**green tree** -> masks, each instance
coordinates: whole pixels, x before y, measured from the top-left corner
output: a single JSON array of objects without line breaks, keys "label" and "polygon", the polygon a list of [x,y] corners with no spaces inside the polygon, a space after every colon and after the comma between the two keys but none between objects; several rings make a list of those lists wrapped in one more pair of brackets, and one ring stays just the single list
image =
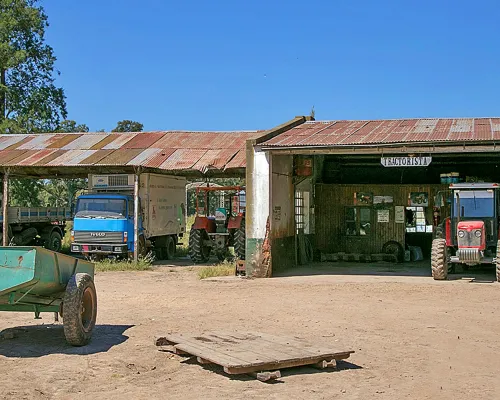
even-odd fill
[{"label": "green tree", "polygon": [[45,30],[48,25],[47,16],[44,12],[43,8],[37,5],[38,0],[0,0],[0,133],[38,132],[53,132],[59,125],[61,120],[67,115],[64,91],[55,85],[54,69],[55,57],[52,48],[44,42]]},{"label": "green tree", "polygon": [[123,120],[118,122],[116,127],[111,131],[114,132],[142,132],[143,130],[143,124],[135,121],[127,120]]},{"label": "green tree", "polygon": [[89,132],[89,128],[87,125],[83,124],[77,124],[76,121],[72,120],[65,120],[61,121],[58,127],[55,131],[55,132],[66,133],[74,133]]}]

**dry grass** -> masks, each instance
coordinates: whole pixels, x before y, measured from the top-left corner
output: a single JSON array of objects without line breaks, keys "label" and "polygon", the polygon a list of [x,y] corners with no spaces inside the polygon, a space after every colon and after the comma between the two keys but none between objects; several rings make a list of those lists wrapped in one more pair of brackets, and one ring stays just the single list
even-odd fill
[{"label": "dry grass", "polygon": [[230,261],[225,261],[221,263],[213,266],[201,267],[198,271],[198,278],[203,279],[212,277],[225,276],[230,276],[235,275],[235,263]]}]

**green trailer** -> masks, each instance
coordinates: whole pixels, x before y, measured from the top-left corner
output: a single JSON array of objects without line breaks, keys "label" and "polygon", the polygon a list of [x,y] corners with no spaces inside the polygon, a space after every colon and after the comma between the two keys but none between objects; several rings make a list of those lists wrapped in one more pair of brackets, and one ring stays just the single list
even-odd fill
[{"label": "green trailer", "polygon": [[95,325],[97,313],[97,298],[94,283],[94,263],[58,253],[39,247],[0,247],[0,311],[29,312],[34,312],[36,319],[40,318],[40,312],[52,312],[62,316],[66,340],[72,345],[79,346],[87,344],[91,338],[92,331]]}]

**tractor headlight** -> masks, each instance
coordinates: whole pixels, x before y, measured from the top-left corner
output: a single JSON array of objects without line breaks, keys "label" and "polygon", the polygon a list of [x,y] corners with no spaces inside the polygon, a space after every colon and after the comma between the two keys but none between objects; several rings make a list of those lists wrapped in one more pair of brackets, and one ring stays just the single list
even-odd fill
[{"label": "tractor headlight", "polygon": [[458,231],[458,236],[459,238],[463,238],[465,235],[465,231],[461,230]]},{"label": "tractor headlight", "polygon": [[476,230],[474,233],[474,235],[478,238],[479,238],[483,235],[482,234],[481,230]]}]

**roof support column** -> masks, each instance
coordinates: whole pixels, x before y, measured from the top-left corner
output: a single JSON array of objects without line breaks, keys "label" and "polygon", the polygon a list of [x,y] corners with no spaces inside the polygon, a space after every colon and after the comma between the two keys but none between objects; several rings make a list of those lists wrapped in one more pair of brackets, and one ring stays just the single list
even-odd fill
[{"label": "roof support column", "polygon": [[245,267],[247,276],[258,277],[265,277],[270,276],[271,266],[269,239],[270,179],[270,173],[269,152],[255,151],[252,141],[248,141],[246,155],[247,162],[246,175],[246,246]]},{"label": "roof support column", "polygon": [[139,181],[140,169],[136,169],[134,176],[134,261],[137,262],[138,260],[139,251],[144,249],[139,249]]},{"label": "roof support column", "polygon": [[9,171],[5,169],[3,179],[3,190],[2,205],[3,221],[2,242],[2,246],[8,246],[9,242],[8,233],[8,211],[9,195],[8,197],[9,191]]}]

